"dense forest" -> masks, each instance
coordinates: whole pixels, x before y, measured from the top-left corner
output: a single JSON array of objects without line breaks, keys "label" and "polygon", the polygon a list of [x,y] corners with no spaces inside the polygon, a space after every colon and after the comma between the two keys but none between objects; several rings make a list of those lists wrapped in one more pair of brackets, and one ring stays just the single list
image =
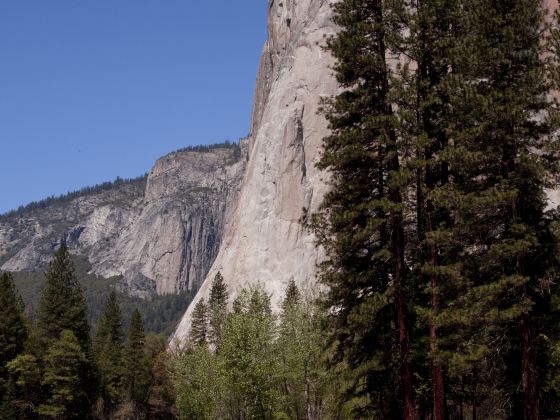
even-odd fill
[{"label": "dense forest", "polygon": [[302,224],[314,233],[325,254],[315,291],[299,290],[294,280],[288,284],[279,310],[275,312],[264,286],[258,283],[233,295],[219,272],[213,280],[208,298],[199,300],[193,309],[190,336],[185,342],[167,342],[163,336],[147,335],[141,311],[109,285],[100,300],[87,299],[65,246],[56,251],[31,319],[9,273],[0,278],[0,418],[21,419],[278,419],[535,420],[560,418],[560,210],[550,206],[547,191],[560,188],[559,105],[552,92],[560,90],[560,13],[549,19],[536,0],[340,0],[332,5],[339,32],[326,40],[325,49],[334,56],[333,71],[341,89],[337,96],[323,99],[322,112],[330,126],[317,167],[330,173],[330,188],[317,212],[303,211]]}]

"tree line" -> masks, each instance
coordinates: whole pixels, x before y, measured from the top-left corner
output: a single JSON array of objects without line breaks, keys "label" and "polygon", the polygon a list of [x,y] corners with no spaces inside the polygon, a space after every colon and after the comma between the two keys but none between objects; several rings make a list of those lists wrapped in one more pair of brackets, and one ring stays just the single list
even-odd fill
[{"label": "tree line", "polygon": [[[174,361],[173,378],[177,394],[176,406],[183,419],[307,419],[335,418],[342,415],[337,404],[340,379],[326,368],[324,353],[326,339],[324,325],[324,312],[315,300],[303,295],[293,281],[288,285],[279,314],[273,314],[270,297],[259,284],[243,289],[231,304],[231,310],[228,310],[228,293],[222,276],[219,272],[213,281],[208,302],[201,299],[193,310],[189,343],[176,350],[177,356]],[[343,418],[350,418],[348,411]]]},{"label": "tree line", "polygon": [[86,187],[57,196],[54,195],[38,201],[34,201],[26,205],[19,206],[17,209],[9,211],[0,215],[0,221],[6,221],[11,218],[16,217],[22,217],[34,211],[38,211],[43,210],[54,205],[65,204],[77,198],[97,194],[104,191],[109,191],[127,185],[135,185],[142,192],[144,191],[147,179],[147,173],[139,177],[133,178],[124,178],[118,177],[113,181],[104,182],[93,186]]}]

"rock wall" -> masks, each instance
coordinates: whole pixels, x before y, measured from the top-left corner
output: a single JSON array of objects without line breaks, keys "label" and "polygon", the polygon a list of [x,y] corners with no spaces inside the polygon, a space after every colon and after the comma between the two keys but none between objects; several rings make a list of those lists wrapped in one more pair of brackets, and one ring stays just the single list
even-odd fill
[{"label": "rock wall", "polygon": [[326,190],[324,175],[316,169],[315,165],[319,157],[322,140],[327,133],[326,120],[318,114],[320,97],[335,95],[337,86],[330,69],[333,60],[322,48],[326,38],[336,32],[331,20],[330,2],[323,0],[269,0],[268,35],[259,69],[254,100],[251,143],[249,160],[238,203],[230,225],[227,229],[218,255],[195,300],[187,311],[176,332],[175,337],[182,340],[189,333],[191,312],[198,299],[208,296],[211,280],[219,270],[223,275],[233,299],[243,287],[260,281],[272,296],[273,305],[277,306],[289,281],[293,278],[303,289],[315,285],[316,266],[320,256],[314,244],[314,238],[299,224],[303,208],[313,211],[317,209]]},{"label": "rock wall", "polygon": [[230,219],[245,169],[249,140],[243,140],[240,148],[230,147],[216,148],[206,151],[183,151],[172,153],[158,160],[146,179],[93,194],[86,194],[68,202],[58,203],[20,215],[0,219],[0,262],[4,259],[1,269],[7,271],[34,271],[43,269],[62,239],[66,241],[71,252],[87,256],[95,274],[105,277],[123,276],[123,288],[136,295],[175,293],[187,289],[198,289],[217,255],[227,219]]}]

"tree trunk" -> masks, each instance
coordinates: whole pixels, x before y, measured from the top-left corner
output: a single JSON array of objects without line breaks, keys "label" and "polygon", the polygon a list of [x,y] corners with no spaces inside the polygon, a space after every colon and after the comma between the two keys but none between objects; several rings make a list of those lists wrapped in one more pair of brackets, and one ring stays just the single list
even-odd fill
[{"label": "tree trunk", "polygon": [[536,374],[535,369],[534,351],[532,345],[532,341],[529,318],[526,314],[521,321],[521,341],[522,363],[522,387],[524,395],[524,420],[539,420],[540,416],[540,401]]},{"label": "tree trunk", "polygon": [[[397,319],[399,335],[400,369],[401,389],[403,401],[403,419],[408,420],[414,420],[413,379],[410,358],[409,330],[407,316],[406,290],[405,286],[406,280],[405,250],[404,217],[401,209],[402,201],[401,187],[395,186],[393,182],[388,182],[388,196],[394,208],[390,211],[390,224],[389,229],[391,237],[390,248],[393,264],[392,270],[394,278]],[[379,26],[379,47],[378,56],[382,60],[384,71],[384,76],[380,101],[381,111],[389,116],[393,113],[392,106],[387,100],[389,89],[388,70],[386,60],[386,54],[385,33],[383,29],[383,7],[381,1],[376,1],[375,19]],[[399,154],[394,127],[388,126],[387,131],[389,141],[387,145],[387,153],[389,160],[387,167],[388,173],[398,174],[400,170]]]},{"label": "tree trunk", "polygon": [[[445,393],[443,387],[443,374],[438,354],[438,331],[434,321],[432,319],[430,326],[430,351],[432,359],[432,389],[434,409],[434,420],[445,420]],[[432,290],[431,302],[433,315],[437,314],[439,307],[438,290],[437,292],[438,283],[437,276],[431,273],[430,278],[430,287]],[[435,248],[433,245],[430,250],[431,256],[431,261],[434,268],[437,264],[437,257]],[[433,229],[430,216],[429,230]]]}]

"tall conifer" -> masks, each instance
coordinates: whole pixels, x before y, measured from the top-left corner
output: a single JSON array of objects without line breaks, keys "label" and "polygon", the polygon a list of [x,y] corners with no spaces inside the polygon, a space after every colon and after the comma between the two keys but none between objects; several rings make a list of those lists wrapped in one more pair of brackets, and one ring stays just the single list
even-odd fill
[{"label": "tall conifer", "polygon": [[223,277],[219,271],[214,278],[212,283],[208,305],[209,329],[208,334],[209,342],[213,345],[215,349],[219,349],[221,341],[223,328],[226,320],[228,295],[227,288]]},{"label": "tall conifer", "polygon": [[147,358],[144,351],[145,339],[145,335],[143,323],[141,315],[138,309],[135,309],[132,315],[128,332],[126,351],[126,367],[127,371],[126,380],[129,399],[134,403],[136,411],[140,413],[144,410],[150,381],[150,371]]},{"label": "tall conifer", "polygon": [[191,324],[190,338],[195,346],[207,346],[208,326],[208,308],[203,299],[201,299],[196,305],[193,312]]},{"label": "tall conifer", "polygon": [[28,336],[28,323],[23,312],[24,308],[21,298],[17,292],[11,274],[7,273],[0,274],[0,410],[5,416],[10,412],[14,411],[13,401],[14,385],[10,379],[7,367],[7,363],[14,359],[23,352],[25,342]]},{"label": "tall conifer", "polygon": [[[404,207],[403,195],[409,182],[408,170],[402,166],[403,144],[398,138],[399,124],[395,114],[392,78],[387,56],[400,50],[402,17],[405,13],[403,2],[344,0],[334,4],[334,21],[342,30],[328,42],[328,48],[336,60],[334,67],[337,80],[345,91],[324,105],[331,132],[325,139],[319,167],[331,172],[331,191],[325,196],[320,213],[313,218],[311,224],[327,253],[327,259],[322,268],[322,281],[329,286],[328,305],[336,309],[333,313],[331,336],[341,358],[354,371],[356,378],[351,394],[371,398],[372,404],[359,414],[363,416],[376,415],[387,418],[403,415],[407,419],[413,418],[414,413],[407,290],[408,272],[405,264]],[[396,395],[391,384],[397,381],[400,385],[400,397]]]},{"label": "tall conifer", "polygon": [[66,245],[62,244],[55,253],[53,259],[49,264],[46,274],[46,284],[39,305],[37,326],[42,339],[48,341],[57,340],[63,330],[68,330],[73,332],[83,350],[89,354],[91,347],[90,329],[87,318],[87,310],[81,287],[76,278],[72,261]]},{"label": "tall conifer", "polygon": [[38,407],[39,414],[48,418],[82,419],[91,417],[90,407],[87,401],[87,394],[83,388],[80,373],[83,364],[87,362],[86,357],[78,341],[72,332],[68,330],[61,331],[59,340],[52,342],[45,356],[45,365],[42,383],[47,393],[44,403]]},{"label": "tall conifer", "polygon": [[124,395],[124,377],[125,371],[123,350],[124,352],[124,335],[122,329],[122,319],[119,305],[115,291],[112,291],[103,310],[98,324],[94,342],[94,352],[101,379],[102,394],[105,411],[108,413],[121,401]]}]

